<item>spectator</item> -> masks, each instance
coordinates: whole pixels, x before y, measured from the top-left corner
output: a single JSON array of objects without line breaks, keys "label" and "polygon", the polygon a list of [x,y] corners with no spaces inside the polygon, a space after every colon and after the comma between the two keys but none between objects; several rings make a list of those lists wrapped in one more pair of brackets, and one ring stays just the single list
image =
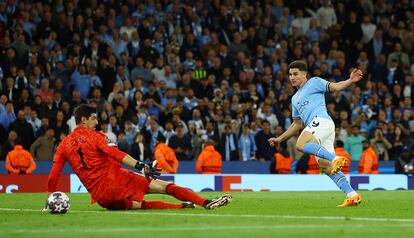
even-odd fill
[{"label": "spectator", "polygon": [[79,68],[74,71],[72,75],[72,83],[73,85],[75,90],[79,90],[80,94],[80,98],[83,100],[86,100],[89,94],[91,85],[92,85],[92,80],[89,74],[87,74],[85,65],[80,65]]},{"label": "spectator", "polygon": [[388,134],[388,139],[393,147],[390,150],[390,157],[391,159],[398,158],[402,152],[404,145],[410,147],[414,145],[414,143],[413,139],[409,137],[406,130],[399,124],[397,124],[394,128],[393,133],[389,135]]},{"label": "spectator", "polygon": [[207,140],[204,144],[204,147],[202,151],[198,157],[196,163],[196,169],[197,173],[204,174],[221,174],[222,172],[222,157],[220,153],[216,151],[214,147],[215,143],[215,142],[211,140]]},{"label": "spectator", "polygon": [[126,140],[128,144],[129,145],[131,146],[134,142],[135,137],[137,133],[138,132],[136,127],[135,127],[131,121],[127,120],[124,124],[124,128]]},{"label": "spectator", "polygon": [[293,159],[289,154],[287,150],[287,146],[286,142],[282,142],[277,145],[276,153],[275,153],[271,163],[270,166],[270,173],[275,174],[290,174],[291,172],[291,167],[293,160]]},{"label": "spectator", "polygon": [[[132,69],[131,74],[131,79],[135,81],[136,80],[140,80],[144,82],[150,82],[153,80],[154,76],[149,68],[152,68],[150,67],[145,67],[144,60],[141,56],[136,59],[136,63],[134,68]],[[151,64],[152,63],[148,61],[147,63]],[[140,88],[138,89],[142,91],[142,89]]]},{"label": "spectator", "polygon": [[23,89],[21,92],[19,100],[14,102],[16,111],[17,110],[24,109],[26,107],[30,107],[28,108],[32,109],[32,100],[33,100],[28,89]]},{"label": "spectator", "polygon": [[0,123],[2,126],[6,131],[9,129],[9,125],[15,121],[16,120],[16,116],[14,112],[14,107],[12,102],[10,101],[6,102],[5,111],[0,114]]},{"label": "spectator", "polygon": [[43,78],[41,81],[41,85],[39,89],[37,90],[36,91],[36,95],[40,96],[43,103],[44,102],[45,102],[47,97],[49,96],[53,98],[54,96],[54,90],[50,88],[49,80],[47,78]]},{"label": "spectator", "polygon": [[[136,30],[131,32],[131,39],[127,45],[127,53],[129,57],[131,57],[134,62],[135,62],[139,54],[141,42],[140,40],[138,30],[137,32]],[[122,32],[122,29],[121,30]]]},{"label": "spectator", "polygon": [[151,155],[148,147],[144,139],[144,138],[143,134],[139,133],[138,132],[135,136],[135,138],[134,142],[131,146],[131,156],[137,160],[140,161],[144,161],[151,160]]},{"label": "spectator", "polygon": [[412,152],[407,145],[402,148],[402,153],[396,158],[395,163],[395,173],[398,174],[405,174],[409,175],[410,174],[414,174],[414,160]]},{"label": "spectator", "polygon": [[361,25],[361,28],[363,33],[362,42],[363,44],[367,44],[373,38],[376,31],[376,25],[372,23],[369,15],[365,15],[364,17],[363,15],[363,21]]},{"label": "spectator", "polygon": [[304,153],[302,157],[299,159],[295,169],[298,174],[318,174],[320,173],[320,169],[317,161],[315,156],[310,154]]},{"label": "spectator", "polygon": [[317,13],[318,18],[320,25],[322,29],[326,30],[333,26],[337,23],[337,18],[336,13],[332,5],[331,0],[323,0],[322,2],[322,6],[318,8]]},{"label": "spectator", "polygon": [[388,58],[389,60],[387,64],[388,65],[387,69],[386,80],[386,84],[391,92],[391,90],[392,90],[394,94],[394,85],[402,85],[402,84],[404,80],[404,72],[400,62],[395,58]]},{"label": "spectator", "polygon": [[[16,132],[14,130],[10,130],[8,133],[7,139],[3,144],[2,142],[1,153],[1,160],[5,160],[8,153],[14,148],[16,144],[15,144],[18,137]],[[21,144],[21,139],[20,142]]]},{"label": "spectator", "polygon": [[243,126],[242,133],[239,137],[238,141],[239,157],[240,161],[244,161],[255,160],[257,156],[255,156],[257,148],[255,143],[254,138],[251,134],[249,124],[248,126],[247,124]]},{"label": "spectator", "polygon": [[193,122],[189,121],[188,124],[188,136],[190,137],[192,149],[190,156],[193,160],[193,158],[197,158],[201,151],[202,142],[207,140],[207,135],[203,134],[207,131],[205,130],[198,130]]},{"label": "spectator", "polygon": [[21,141],[23,148],[27,150],[30,149],[30,145],[33,143],[34,139],[34,134],[32,126],[27,122],[25,118],[25,114],[23,110],[19,110],[18,113],[17,118],[14,122],[10,124],[10,126],[9,130],[14,130],[21,139]]},{"label": "spectator", "polygon": [[28,151],[24,150],[19,140],[20,139],[17,139],[13,150],[12,150],[7,154],[6,161],[6,170],[7,170],[9,174],[32,174],[32,172],[36,169],[36,165],[31,155]]},{"label": "spectator", "polygon": [[364,150],[361,156],[361,157],[358,168],[358,174],[378,174],[378,157],[375,151],[371,146],[369,140],[365,140],[362,142]]},{"label": "spectator", "polygon": [[153,159],[157,161],[157,166],[155,167],[162,169],[161,173],[170,173],[174,174],[177,173],[179,162],[176,157],[174,150],[168,146],[165,142],[165,138],[160,134],[156,137],[156,144],[155,148],[154,157]]},{"label": "spectator", "polygon": [[345,173],[343,174],[348,174],[350,173],[351,157],[349,153],[346,153],[348,152],[344,150],[344,145],[343,141],[339,140],[336,140],[335,143],[335,155],[337,156],[341,156],[346,158],[346,164],[341,168],[341,172]]},{"label": "spectator", "polygon": [[55,151],[56,147],[56,143],[55,132],[53,128],[48,128],[45,134],[46,135],[41,136],[34,141],[30,148],[30,152],[33,157],[40,161],[52,161]]},{"label": "spectator", "polygon": [[3,88],[2,94],[7,95],[8,100],[14,102],[12,101],[17,101],[20,95],[20,94],[19,90],[15,88],[15,83],[13,78],[11,77],[10,77],[6,79],[6,83],[5,88]]},{"label": "spectator", "polygon": [[348,136],[345,145],[344,149],[351,155],[351,160],[355,161],[359,161],[363,150],[362,143],[365,139],[360,133],[359,128],[358,126],[354,125],[352,128],[351,135]]},{"label": "spectator", "polygon": [[101,133],[103,133],[109,141],[111,143],[117,144],[117,138],[116,134],[109,130],[108,121],[102,120],[101,121]]},{"label": "spectator", "polygon": [[[305,34],[308,30],[310,26],[311,17],[304,17],[304,14],[302,9],[297,9],[296,11],[296,15],[294,20],[292,20],[291,27],[292,28],[294,27],[298,29],[300,33],[301,34]],[[292,29],[289,30],[292,31]],[[315,20],[317,20],[316,18]]]},{"label": "spectator", "polygon": [[242,38],[240,33],[236,32],[238,33],[234,33],[233,40],[233,41],[229,46],[229,57],[235,60],[239,52],[243,52],[244,54],[249,56],[250,55],[250,51],[246,44],[242,42]]},{"label": "spectator", "polygon": [[58,139],[60,134],[63,133],[67,135],[69,132],[69,126],[67,125],[65,120],[64,117],[65,116],[63,111],[59,110],[56,114],[56,118],[53,123],[51,127],[54,129],[55,133],[55,138]]},{"label": "spectator", "polygon": [[382,130],[379,128],[377,128],[374,133],[374,138],[371,139],[370,142],[378,157],[378,160],[390,160],[388,151],[392,148],[392,145],[388,140],[383,134]]},{"label": "spectator", "polygon": [[408,69],[410,66],[410,61],[409,57],[407,53],[403,52],[402,44],[400,43],[396,43],[394,47],[394,51],[393,52],[389,54],[387,62],[388,69],[392,67],[391,61],[397,61],[400,66],[404,69]]},{"label": "spectator", "polygon": [[269,122],[270,123],[271,133],[275,133],[275,130],[276,128],[279,124],[279,122],[276,116],[272,111],[272,108],[270,104],[264,103],[262,107],[260,108],[259,109],[257,113],[257,117],[261,119],[261,120],[265,120]]},{"label": "spectator", "polygon": [[117,147],[122,151],[126,153],[129,153],[130,149],[130,145],[128,143],[126,139],[126,136],[124,131],[122,131],[118,134],[117,141]]},{"label": "spectator", "polygon": [[[383,33],[382,29],[376,29],[373,36],[370,41],[367,42],[365,46],[370,64],[373,65],[382,61],[382,65],[384,63],[386,58],[384,53],[383,55],[383,51],[384,46],[383,37]],[[381,55],[383,58],[383,60],[380,59]],[[374,77],[372,78],[376,79],[378,78]],[[371,25],[370,28],[372,28]]]},{"label": "spectator", "polygon": [[232,128],[230,124],[226,124],[224,133],[222,134],[219,147],[220,147],[220,151],[225,161],[233,161],[237,160],[237,140],[235,135],[232,131]]},{"label": "spectator", "polygon": [[273,157],[274,153],[273,152],[273,148],[269,146],[268,139],[269,139],[275,136],[275,135],[271,133],[270,128],[270,124],[268,121],[264,120],[263,122],[262,120],[262,130],[259,131],[255,136],[255,143],[257,147],[256,158],[261,161],[270,161]]},{"label": "spectator", "polygon": [[174,124],[170,121],[165,122],[167,123],[162,123],[165,124],[165,128],[163,129],[165,129],[163,133],[163,135],[166,139],[166,144],[169,144],[170,138],[175,135],[176,135],[176,131],[174,129]]},{"label": "spectator", "polygon": [[40,126],[37,131],[35,135],[35,138],[39,138],[39,137],[44,135],[49,127],[50,127],[49,119],[46,117],[45,117],[41,119],[41,123]]},{"label": "spectator", "polygon": [[169,141],[168,146],[172,148],[174,151],[178,160],[180,161],[185,160],[190,160],[191,158],[191,154],[192,148],[191,139],[188,134],[184,132],[184,128],[182,123],[179,123],[176,128],[176,134],[171,137]]}]

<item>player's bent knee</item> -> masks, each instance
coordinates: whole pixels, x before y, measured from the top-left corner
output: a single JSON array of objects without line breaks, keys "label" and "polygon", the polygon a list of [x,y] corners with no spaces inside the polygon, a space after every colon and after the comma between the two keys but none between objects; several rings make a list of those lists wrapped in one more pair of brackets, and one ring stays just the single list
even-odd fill
[{"label": "player's bent knee", "polygon": [[296,143],[296,149],[299,151],[304,152],[304,144],[300,143]]},{"label": "player's bent knee", "polygon": [[151,181],[149,187],[150,185],[150,193],[166,193],[166,189],[169,184],[173,184],[173,182],[161,180],[157,179],[158,180],[153,180]]}]

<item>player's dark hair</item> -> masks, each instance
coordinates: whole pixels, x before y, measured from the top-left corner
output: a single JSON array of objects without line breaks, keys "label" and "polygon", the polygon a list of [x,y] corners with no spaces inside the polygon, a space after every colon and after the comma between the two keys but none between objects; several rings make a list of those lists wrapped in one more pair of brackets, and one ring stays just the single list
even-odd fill
[{"label": "player's dark hair", "polygon": [[294,69],[296,68],[300,70],[301,71],[309,72],[308,71],[308,67],[306,63],[306,62],[299,60],[295,61],[294,61],[289,64],[289,69]]},{"label": "player's dark hair", "polygon": [[94,113],[96,113],[96,108],[93,107],[89,105],[85,104],[82,104],[76,108],[75,109],[74,111],[75,121],[77,125],[81,123],[81,118],[83,117],[88,118]]}]

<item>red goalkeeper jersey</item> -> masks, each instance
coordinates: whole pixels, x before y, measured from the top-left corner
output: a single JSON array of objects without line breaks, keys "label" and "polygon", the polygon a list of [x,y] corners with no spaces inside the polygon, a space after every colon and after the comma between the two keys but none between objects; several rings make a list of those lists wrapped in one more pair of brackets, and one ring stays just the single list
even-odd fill
[{"label": "red goalkeeper jersey", "polygon": [[127,154],[119,150],[115,144],[107,141],[105,135],[97,131],[91,130],[82,126],[78,126],[71,134],[62,141],[58,147],[53,160],[53,166],[48,179],[48,192],[56,192],[57,182],[65,162],[68,161],[75,173],[86,188],[93,196],[93,192],[98,190],[100,185],[105,186],[106,177],[119,170],[121,161]]}]

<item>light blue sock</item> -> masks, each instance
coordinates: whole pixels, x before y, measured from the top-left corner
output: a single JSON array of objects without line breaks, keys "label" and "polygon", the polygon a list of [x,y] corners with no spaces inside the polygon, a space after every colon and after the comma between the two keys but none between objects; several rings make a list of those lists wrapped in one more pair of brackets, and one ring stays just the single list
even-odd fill
[{"label": "light blue sock", "polygon": [[349,197],[350,197],[356,193],[352,187],[350,185],[345,176],[342,172],[338,172],[337,174],[333,175],[328,175],[345,194]]},{"label": "light blue sock", "polygon": [[321,158],[326,159],[332,162],[335,159],[336,155],[331,153],[325,148],[315,143],[306,143],[304,147],[304,151],[309,154],[312,154],[316,156]]}]

